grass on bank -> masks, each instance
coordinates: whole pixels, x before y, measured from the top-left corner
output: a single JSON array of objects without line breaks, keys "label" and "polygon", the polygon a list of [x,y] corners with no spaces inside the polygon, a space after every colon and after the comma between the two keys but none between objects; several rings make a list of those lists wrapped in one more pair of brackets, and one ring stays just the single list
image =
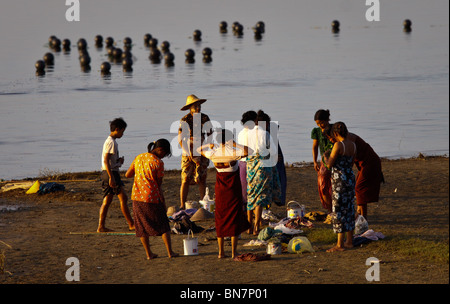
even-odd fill
[{"label": "grass on bank", "polygon": [[403,256],[421,258],[431,262],[445,263],[448,264],[449,262],[449,245],[448,243],[425,240],[420,239],[416,237],[410,237],[401,236],[397,237],[393,236],[385,239],[377,243],[378,248],[384,251],[391,251]]},{"label": "grass on bank", "polygon": [[[445,263],[449,264],[449,243],[444,241],[433,241],[425,240],[415,237],[406,236],[387,236],[383,239],[378,241],[374,241],[370,243],[373,246],[378,250],[391,252],[406,257],[413,257],[431,262]],[[314,228],[316,229],[306,230],[306,235],[309,241],[313,244],[321,244],[332,245],[337,241],[337,237],[331,228]]]}]

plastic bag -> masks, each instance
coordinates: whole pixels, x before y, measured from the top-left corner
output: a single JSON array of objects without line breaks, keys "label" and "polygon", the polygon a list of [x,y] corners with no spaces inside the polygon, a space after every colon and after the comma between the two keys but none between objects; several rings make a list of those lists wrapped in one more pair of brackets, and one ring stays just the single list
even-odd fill
[{"label": "plastic bag", "polygon": [[358,215],[358,216],[355,223],[355,229],[354,233],[355,235],[359,235],[365,232],[369,229],[367,220],[361,215]]},{"label": "plastic bag", "polygon": [[207,188],[206,186],[205,195],[203,199],[204,200],[200,200],[199,203],[204,209],[212,213],[213,211],[214,213],[215,205],[215,201],[210,199],[209,192],[208,186]]},{"label": "plastic bag", "polygon": [[211,201],[212,201],[209,196],[209,189],[207,186],[205,190],[205,195],[202,201],[206,202]]},{"label": "plastic bag", "polygon": [[313,252],[314,252],[314,250],[310,242],[307,238],[303,236],[298,236],[300,237],[295,237],[290,240],[288,246],[288,252],[291,253]]}]

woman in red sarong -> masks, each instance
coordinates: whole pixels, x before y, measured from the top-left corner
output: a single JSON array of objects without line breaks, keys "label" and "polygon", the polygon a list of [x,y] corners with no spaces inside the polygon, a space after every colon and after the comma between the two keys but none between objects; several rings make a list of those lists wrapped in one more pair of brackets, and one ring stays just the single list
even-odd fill
[{"label": "woman in red sarong", "polygon": [[330,119],[330,111],[321,109],[315,113],[314,120],[318,127],[312,129],[311,134],[311,139],[313,139],[312,154],[313,154],[314,168],[317,172],[318,176],[318,187],[319,197],[323,206],[328,212],[332,213],[332,195],[331,172],[320,160],[318,161],[319,152],[322,157],[326,154],[331,152],[333,145],[329,138],[322,133],[333,125],[329,123]]},{"label": "woman in red sarong", "polygon": [[219,250],[218,258],[222,258],[226,257],[224,250],[224,237],[231,237],[232,251],[232,259],[237,256],[237,250],[238,236],[251,227],[247,220],[245,212],[242,207],[243,203],[238,161],[240,158],[248,156],[248,147],[236,143],[231,132],[227,130],[219,131],[216,139],[219,145],[210,144],[200,147],[197,151],[207,158],[211,159],[217,171],[215,189],[215,224]]},{"label": "woman in red sarong", "polygon": [[367,204],[369,203],[378,202],[379,198],[380,188],[381,183],[384,182],[384,177],[382,172],[381,161],[379,157],[370,145],[357,135],[349,132],[348,138],[356,144],[357,151],[354,162],[358,170],[355,189],[356,193],[357,213],[361,215],[367,220]]}]

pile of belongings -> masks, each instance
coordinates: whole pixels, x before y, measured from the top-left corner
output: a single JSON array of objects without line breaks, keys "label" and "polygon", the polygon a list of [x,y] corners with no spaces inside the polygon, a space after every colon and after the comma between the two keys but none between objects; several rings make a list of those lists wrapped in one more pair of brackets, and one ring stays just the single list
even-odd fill
[{"label": "pile of belongings", "polygon": [[172,213],[176,209],[172,207],[168,207],[168,215],[169,221],[173,223],[172,232],[176,234],[187,234],[191,229],[193,233],[198,233],[203,231],[206,229],[194,223],[196,222],[210,219],[214,219],[214,215],[208,211],[203,208],[199,208],[198,210],[194,208],[190,209],[182,210]]},{"label": "pile of belongings", "polygon": [[283,224],[274,228],[269,226],[261,230],[258,236],[256,241],[252,244],[245,244],[248,246],[257,246],[261,244],[273,243],[277,243],[281,244],[283,248],[287,247],[290,240],[298,234],[303,232],[302,230],[286,228]]},{"label": "pile of belongings", "polygon": [[43,183],[38,182],[40,181],[36,181],[28,190],[25,194],[32,194],[37,193],[43,195],[41,194],[46,194],[58,191],[63,191],[65,190],[65,186],[61,184],[59,184],[55,182]]},{"label": "pile of belongings", "polygon": [[16,189],[28,189],[25,194],[32,194],[36,193],[41,194],[45,194],[58,191],[62,191],[66,189],[64,185],[53,182],[45,183],[41,183],[38,181],[34,182],[15,182],[7,184],[1,188],[1,192],[4,192]]},{"label": "pile of belongings", "polygon": [[380,239],[384,239],[385,236],[380,232],[375,232],[374,230],[370,229],[369,228],[367,220],[362,216],[358,215],[355,225],[355,233],[353,239],[353,246],[356,246],[368,243],[372,241],[376,241]]},{"label": "pile of belongings", "polygon": [[362,235],[355,235],[352,242],[354,247],[355,246],[356,246],[368,243],[372,241],[376,241],[380,239],[384,239],[385,236],[380,232],[375,232],[374,230],[370,229],[361,234]]},{"label": "pile of belongings", "polygon": [[41,184],[37,193],[43,195],[41,194],[46,194],[58,191],[62,191],[65,190],[65,186],[64,185],[53,182],[48,182],[50,183]]}]

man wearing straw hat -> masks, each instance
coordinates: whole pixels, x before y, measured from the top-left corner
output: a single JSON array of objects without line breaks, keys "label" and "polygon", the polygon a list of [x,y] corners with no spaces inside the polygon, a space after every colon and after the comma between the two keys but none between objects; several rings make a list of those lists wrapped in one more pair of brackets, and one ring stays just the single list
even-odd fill
[{"label": "man wearing straw hat", "polygon": [[182,180],[180,192],[181,209],[185,209],[185,204],[188,194],[190,185],[198,184],[200,197],[202,200],[205,195],[206,185],[207,170],[210,160],[197,153],[197,148],[208,142],[209,137],[213,132],[211,122],[207,114],[201,113],[201,105],[207,99],[201,99],[194,95],[189,95],[186,100],[186,104],[181,109],[181,111],[189,110],[188,114],[181,118],[178,134],[178,142],[182,148],[181,175]]}]

